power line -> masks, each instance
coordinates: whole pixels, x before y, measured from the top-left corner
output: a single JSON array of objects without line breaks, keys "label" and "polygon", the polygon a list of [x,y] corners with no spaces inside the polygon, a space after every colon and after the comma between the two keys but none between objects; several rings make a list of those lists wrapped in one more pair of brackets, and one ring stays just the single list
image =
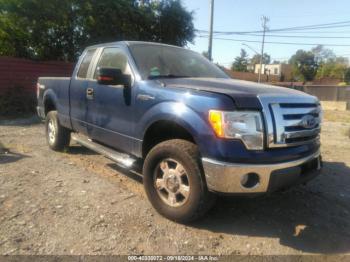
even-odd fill
[{"label": "power line", "polygon": [[[288,42],[282,42],[266,41],[265,43],[273,44],[277,44],[294,45],[307,45],[314,46],[318,45],[340,47],[349,47],[350,45],[350,44],[333,44],[315,43],[306,43]],[[253,40],[239,39],[225,38],[217,37],[213,37],[214,39],[221,40],[231,41],[240,42],[246,42],[257,43],[261,43],[261,41]],[[197,37],[203,38],[207,37],[205,36],[199,36]]]},{"label": "power line", "polygon": [[350,25],[350,24],[342,24],[344,25],[331,26],[333,25],[325,26],[320,26],[310,27],[312,26],[298,27],[293,28],[277,29],[269,30],[269,32],[274,32],[291,31],[299,31],[315,29],[323,29],[334,28],[338,28],[349,27]]},{"label": "power line", "polygon": [[[313,36],[301,35],[297,36],[289,35],[279,35],[269,34],[265,34],[265,36],[271,37],[288,38],[303,38],[320,39],[350,39],[350,36]],[[256,36],[260,37],[264,35],[260,34],[238,34],[237,32],[237,35],[252,36]]]},{"label": "power line", "polygon": [[[325,17],[330,16],[334,17],[334,15],[343,16],[347,15],[348,17],[348,13],[330,12],[319,14],[314,13],[316,12],[298,12],[297,16],[298,18],[303,17],[308,17],[306,18],[313,17],[321,17],[319,16]],[[288,14],[284,14],[274,15],[273,19],[274,18],[279,19],[283,18],[290,19],[294,19],[297,17],[294,15],[290,15],[290,13],[286,13]]]},{"label": "power line", "polygon": [[[350,31],[341,31],[335,30],[333,31],[295,31],[297,32],[291,31],[293,32],[286,31],[276,32],[279,34],[291,34],[295,35],[304,34],[349,34],[350,32]],[[319,29],[314,29],[317,30],[321,30]],[[251,34],[249,33],[244,33],[247,34]],[[272,33],[274,33],[273,31]]]},{"label": "power line", "polygon": [[[270,29],[269,32],[273,32],[292,31],[306,30],[313,29],[318,29],[333,28],[350,27],[350,21],[345,21],[341,22],[329,23],[322,24],[318,24],[305,26],[301,26],[282,28],[274,29]],[[255,31],[231,31],[233,32],[227,31],[214,31],[215,34],[240,34],[259,33],[263,33],[263,30],[259,30]],[[196,30],[199,32],[208,33],[208,31],[202,30]]]},{"label": "power line", "polygon": [[[273,32],[282,33],[307,33],[303,30],[313,30],[326,29],[339,28],[350,27],[350,24],[347,24],[343,25],[336,26],[318,27],[309,27],[301,28],[303,27],[291,29],[273,29],[267,30],[270,32],[275,33]],[[243,35],[250,34],[259,33],[263,33],[263,31],[258,31],[260,30],[256,31],[214,31],[213,33],[216,35],[226,35],[239,34]],[[197,32],[204,33],[208,33],[208,31],[202,30],[197,30]],[[321,32],[312,32],[315,33],[323,33]],[[300,32],[293,32],[295,31],[302,31]]]},{"label": "power line", "polygon": [[[286,31],[277,32],[280,34],[318,34],[350,34],[350,31],[307,31],[293,32],[295,31],[290,32]],[[232,34],[240,34],[245,35],[252,34],[254,33],[246,32],[226,32],[222,31],[221,34],[227,33]],[[209,32],[205,30],[201,30],[197,29],[196,32],[201,33],[207,33]],[[218,31],[214,31],[214,35],[216,32],[216,35]]]},{"label": "power line", "polygon": [[290,32],[286,31],[288,32],[277,32],[280,34],[349,34],[350,32],[350,31],[306,31],[294,32]]},{"label": "power line", "polygon": [[[350,31],[302,31],[298,32],[291,31],[293,32],[286,31],[282,31],[280,32],[276,32],[279,34],[292,34],[297,36],[301,34],[350,34]],[[245,35],[255,34],[256,33],[244,32],[229,32],[225,33],[223,32],[219,34],[214,32],[215,35],[230,35],[234,34]],[[198,33],[208,34],[208,31],[202,30],[196,30],[197,34]],[[275,32],[270,32],[272,33],[274,33]],[[269,33],[270,31],[270,30],[268,31]],[[349,26],[350,28],[350,25]]]}]

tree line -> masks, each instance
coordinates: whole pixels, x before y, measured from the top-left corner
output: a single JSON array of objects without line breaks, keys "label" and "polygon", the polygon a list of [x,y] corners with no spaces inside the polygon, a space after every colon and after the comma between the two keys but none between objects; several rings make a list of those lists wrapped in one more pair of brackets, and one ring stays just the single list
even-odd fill
[{"label": "tree line", "polygon": [[57,0],[0,0],[0,56],[11,56],[42,60],[52,60],[75,61],[85,47],[93,44],[123,40],[132,40],[153,41],[182,46],[193,41],[195,34],[193,22],[193,13],[185,9],[180,0]]},{"label": "tree line", "polygon": [[[340,79],[344,82],[350,82],[350,70],[348,57],[336,56],[334,52],[330,49],[326,48],[321,45],[319,45],[308,51],[299,49],[288,61],[283,63],[288,64],[292,67],[292,72],[293,80],[298,81],[310,81],[327,77]],[[259,64],[261,55],[257,54],[250,59],[247,53],[244,49],[241,49],[240,55],[235,58],[231,68],[233,71],[248,72],[250,64],[254,69],[254,65]],[[268,54],[264,54],[263,59],[263,64],[271,64],[271,58]],[[273,61],[273,63],[282,63],[279,61]]]}]

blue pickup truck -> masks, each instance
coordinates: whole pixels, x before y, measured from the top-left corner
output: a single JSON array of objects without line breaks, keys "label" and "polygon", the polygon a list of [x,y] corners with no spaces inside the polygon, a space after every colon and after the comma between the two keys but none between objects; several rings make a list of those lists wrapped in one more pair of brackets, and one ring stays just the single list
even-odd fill
[{"label": "blue pickup truck", "polygon": [[71,78],[40,77],[37,84],[39,116],[46,121],[46,136],[49,147],[54,150],[61,150],[68,146],[71,140],[102,154],[126,168],[131,168],[137,163],[142,163],[142,172],[145,191],[154,208],[165,217],[180,222],[188,222],[202,216],[214,203],[216,194],[256,195],[283,189],[296,184],[305,183],[319,174],[321,166],[320,143],[319,138],[323,111],[317,98],[291,89],[230,79],[222,70],[201,55],[189,50],[164,44],[131,41],[110,43],[88,47],[81,56]]}]

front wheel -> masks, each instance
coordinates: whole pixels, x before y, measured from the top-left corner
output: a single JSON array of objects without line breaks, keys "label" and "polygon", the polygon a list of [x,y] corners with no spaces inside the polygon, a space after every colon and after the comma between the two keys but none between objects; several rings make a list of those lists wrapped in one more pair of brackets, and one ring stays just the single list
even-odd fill
[{"label": "front wheel", "polygon": [[144,187],[149,200],[155,209],[162,215],[172,220],[184,223],[192,221],[199,218],[205,214],[214,203],[214,197],[207,189],[201,166],[200,154],[196,145],[188,141],[177,139],[163,142],[154,147],[147,156],[144,163],[143,174]]},{"label": "front wheel", "polygon": [[70,144],[70,131],[64,127],[60,125],[58,119],[57,115],[57,111],[51,111],[47,114],[46,119],[46,124],[45,122],[46,130],[46,136],[47,142],[50,148],[56,151],[61,151]]}]

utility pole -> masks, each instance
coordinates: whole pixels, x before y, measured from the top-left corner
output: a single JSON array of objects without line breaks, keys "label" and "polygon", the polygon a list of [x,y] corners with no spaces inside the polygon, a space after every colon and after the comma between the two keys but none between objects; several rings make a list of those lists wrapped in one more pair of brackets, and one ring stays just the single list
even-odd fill
[{"label": "utility pole", "polygon": [[260,65],[258,79],[259,84],[261,81],[261,76],[263,68],[262,67],[263,61],[264,49],[265,39],[265,35],[267,28],[267,26],[266,25],[269,20],[269,18],[265,16],[263,16],[262,19],[263,32],[263,36],[261,50]]},{"label": "utility pole", "polygon": [[213,29],[214,11],[214,0],[209,0],[210,2],[210,21],[209,36],[208,53],[208,57],[211,62],[212,60],[212,51],[213,33]]}]

